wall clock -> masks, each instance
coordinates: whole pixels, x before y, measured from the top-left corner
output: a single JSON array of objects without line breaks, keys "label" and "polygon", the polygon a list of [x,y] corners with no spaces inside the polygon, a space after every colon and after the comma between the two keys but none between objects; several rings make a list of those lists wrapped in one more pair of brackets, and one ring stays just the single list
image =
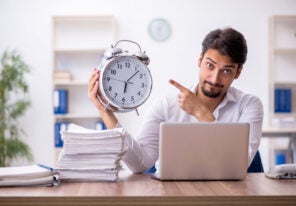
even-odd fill
[{"label": "wall clock", "polygon": [[168,21],[162,18],[156,18],[151,21],[148,27],[148,32],[151,38],[157,41],[164,41],[168,39],[171,35],[172,31],[171,27]]}]

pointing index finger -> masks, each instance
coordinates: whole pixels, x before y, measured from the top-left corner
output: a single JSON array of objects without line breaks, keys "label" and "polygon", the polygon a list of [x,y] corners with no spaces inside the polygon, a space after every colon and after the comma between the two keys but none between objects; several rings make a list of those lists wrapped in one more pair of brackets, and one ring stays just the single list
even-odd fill
[{"label": "pointing index finger", "polygon": [[189,90],[188,89],[179,83],[174,80],[170,79],[169,82],[170,83],[182,92]]}]

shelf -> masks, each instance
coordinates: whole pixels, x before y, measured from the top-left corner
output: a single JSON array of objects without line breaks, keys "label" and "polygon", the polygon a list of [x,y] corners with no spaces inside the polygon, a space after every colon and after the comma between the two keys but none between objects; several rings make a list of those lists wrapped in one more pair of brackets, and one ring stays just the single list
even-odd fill
[{"label": "shelf", "polygon": [[279,53],[287,54],[292,53],[290,54],[295,54],[296,52],[296,48],[277,48],[273,50],[276,52],[274,53],[281,54]]},{"label": "shelf", "polygon": [[[65,71],[70,72],[72,81],[87,82],[91,73],[92,73],[93,69],[97,67],[99,64],[101,60],[102,54],[102,50],[100,53],[87,50],[83,50],[82,52],[76,51],[78,50],[72,50],[74,51],[61,52],[55,53],[54,57],[55,59],[54,63],[54,67],[55,71]],[[85,51],[89,52],[90,53],[86,53]]]},{"label": "shelf", "polygon": [[275,88],[280,87],[296,87],[296,79],[295,77],[295,81],[276,81],[274,82],[275,86]]},{"label": "shelf", "polygon": [[272,117],[273,115],[273,118],[296,118],[296,113],[273,113]]},{"label": "shelf", "polygon": [[105,50],[107,48],[58,48],[60,49],[56,49],[53,51],[57,54],[63,54],[65,53],[70,54],[74,53],[73,54],[79,53],[80,55],[81,53],[90,54],[94,53],[97,54],[102,54]]},{"label": "shelf", "polygon": [[102,120],[97,109],[92,103],[88,97],[87,90],[89,78],[95,68],[99,65],[104,51],[112,44],[116,42],[117,31],[115,17],[113,16],[106,15],[104,16],[54,16],[52,19],[52,49],[53,65],[52,63],[53,75],[52,82],[54,90],[67,90],[67,97],[65,98],[53,96],[56,104],[52,106],[61,107],[67,104],[67,114],[53,114],[54,128],[55,134],[54,138],[57,142],[61,141],[61,138],[59,125],[64,124],[73,123],[89,129],[96,129],[101,124]]},{"label": "shelf", "polygon": [[80,81],[71,81],[67,82],[55,82],[53,83],[55,87],[62,86],[88,86],[88,82]]},{"label": "shelf", "polygon": [[101,117],[97,114],[55,114],[54,117],[55,115],[55,119],[69,119],[67,120],[74,119],[98,119]]},{"label": "shelf", "polygon": [[273,45],[275,49],[278,48],[296,48],[296,31],[295,29],[296,25],[295,16],[273,16],[272,21],[272,35]]},{"label": "shelf", "polygon": [[76,49],[103,48],[114,43],[114,39],[116,39],[116,30],[115,17],[108,15],[103,16],[59,16],[53,17],[54,30],[53,31],[53,46],[54,50],[78,50]]}]

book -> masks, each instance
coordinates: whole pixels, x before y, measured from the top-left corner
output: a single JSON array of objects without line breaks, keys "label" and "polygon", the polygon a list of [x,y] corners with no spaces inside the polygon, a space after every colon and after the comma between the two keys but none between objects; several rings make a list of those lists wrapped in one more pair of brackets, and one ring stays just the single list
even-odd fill
[{"label": "book", "polygon": [[68,112],[68,91],[65,89],[56,89],[55,88],[53,97],[54,99],[54,114],[67,114]]},{"label": "book", "polygon": [[5,167],[0,167],[0,187],[5,187],[10,186],[8,187],[27,186],[57,186],[59,183],[59,177],[56,171],[53,169],[49,167],[39,164],[36,164],[27,166]]},{"label": "book", "polygon": [[121,159],[125,151],[124,143],[125,129],[121,128],[118,128],[106,130],[90,130],[71,123],[68,127],[68,131],[61,131],[61,133],[64,145],[57,162],[57,171],[58,169],[61,181],[116,181],[118,178],[118,174],[121,169]]},{"label": "book", "polygon": [[71,73],[67,71],[54,71],[53,74],[53,81],[56,83],[61,83],[70,82],[72,78],[71,75]]},{"label": "book", "polygon": [[274,92],[274,99],[275,97],[274,106],[274,112],[279,113],[287,113],[291,112],[292,97],[292,93],[290,88],[276,88]]}]

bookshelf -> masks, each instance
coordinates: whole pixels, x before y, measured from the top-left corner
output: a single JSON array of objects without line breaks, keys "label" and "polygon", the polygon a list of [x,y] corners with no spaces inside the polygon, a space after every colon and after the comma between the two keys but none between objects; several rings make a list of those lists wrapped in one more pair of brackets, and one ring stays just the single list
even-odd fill
[{"label": "bookshelf", "polygon": [[[111,15],[106,15],[102,16],[52,16],[52,45],[53,67],[53,75],[52,79],[53,87],[53,108],[60,106],[57,99],[61,98],[59,91],[67,91],[67,111],[55,113],[53,109],[53,117],[54,121],[53,126],[54,130],[57,128],[65,128],[68,123],[74,123],[92,129],[96,129],[101,122],[99,114],[95,107],[91,103],[87,95],[88,84],[88,80],[93,68],[97,67],[104,50],[116,41],[117,37],[117,29],[115,17]],[[54,139],[57,153],[60,151],[61,145],[58,139],[58,134],[56,130]]]},{"label": "bookshelf", "polygon": [[[272,16],[270,22],[270,86],[269,84],[270,92],[270,107],[269,114],[270,112],[269,124],[272,126],[290,126],[285,124],[288,119],[292,121],[296,119],[296,77],[296,57],[296,16]],[[286,103],[291,110],[285,110],[276,112],[277,100],[275,92],[278,89],[285,89],[290,91],[288,97],[282,96],[283,103]]]},{"label": "bookshelf", "polygon": [[[270,67],[269,78],[269,127],[281,129],[296,128],[296,66],[295,68],[296,62],[296,16],[291,16],[277,15],[270,18],[269,34],[270,40],[270,54],[269,63]],[[276,160],[276,153],[281,152],[286,154],[288,160],[291,155],[288,149],[287,149],[293,140],[293,138],[280,138],[270,140],[270,150],[272,151],[270,154],[271,159],[270,164],[274,164]]]}]

